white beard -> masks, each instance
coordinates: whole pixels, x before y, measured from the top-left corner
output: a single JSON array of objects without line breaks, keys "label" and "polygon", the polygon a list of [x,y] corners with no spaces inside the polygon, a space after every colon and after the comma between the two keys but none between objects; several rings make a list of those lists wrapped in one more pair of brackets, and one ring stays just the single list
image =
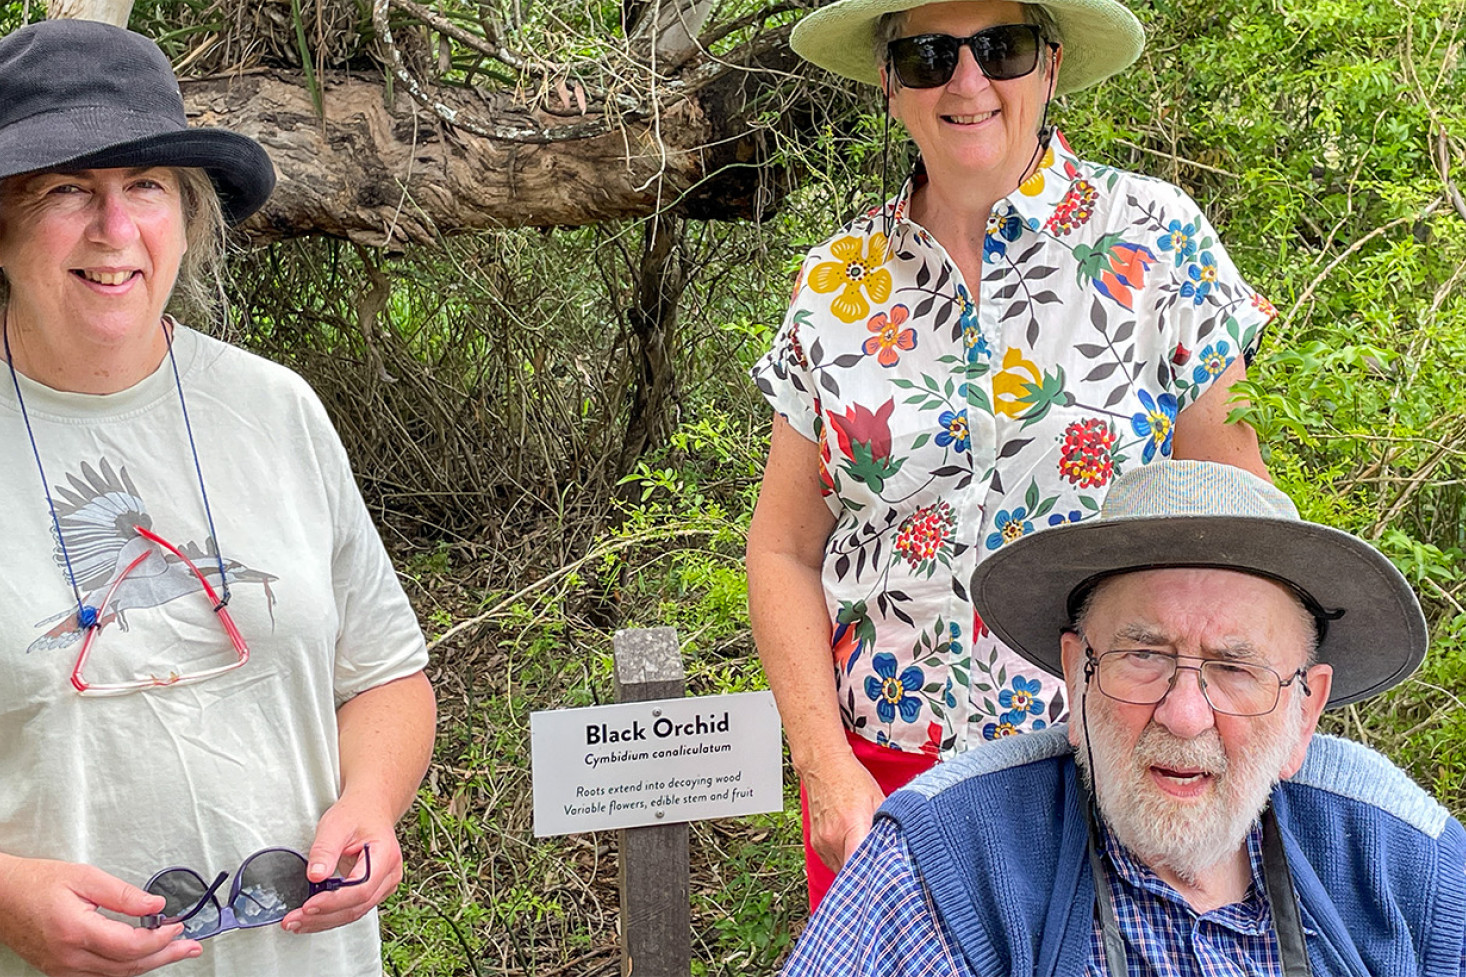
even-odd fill
[{"label": "white beard", "polygon": [[[1167,869],[1193,885],[1202,873],[1238,851],[1265,807],[1268,797],[1297,741],[1303,718],[1301,709],[1284,704],[1285,715],[1276,719],[1277,730],[1259,730],[1253,748],[1229,760],[1214,726],[1192,740],[1181,740],[1153,721],[1142,732],[1129,756],[1125,754],[1116,725],[1103,705],[1089,715],[1095,771],[1090,771],[1084,724],[1080,722],[1076,760],[1090,785],[1097,783],[1099,811],[1116,839],[1150,867]],[[1196,803],[1184,804],[1160,791],[1148,773],[1150,766],[1199,769],[1212,776],[1212,789]],[[1097,693],[1086,705],[1102,697]]]}]

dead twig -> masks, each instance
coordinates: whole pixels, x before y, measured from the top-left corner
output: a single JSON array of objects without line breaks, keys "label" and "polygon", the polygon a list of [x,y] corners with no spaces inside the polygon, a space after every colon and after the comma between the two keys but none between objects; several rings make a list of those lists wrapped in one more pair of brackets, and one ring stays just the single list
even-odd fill
[{"label": "dead twig", "polygon": [[1371,241],[1402,225],[1425,220],[1440,206],[1442,200],[1438,198],[1430,203],[1420,214],[1397,218],[1371,231],[1357,240],[1332,260],[1309,284],[1290,309],[1287,315],[1282,318],[1286,325],[1278,330],[1273,339],[1274,345],[1281,345],[1282,334],[1294,321],[1299,310],[1311,301],[1315,292],[1340,265]]},{"label": "dead twig", "polygon": [[501,123],[482,121],[431,95],[408,69],[394,41],[388,24],[387,11],[389,4],[403,0],[373,0],[373,20],[379,39],[386,52],[391,72],[412,97],[448,125],[480,137],[508,142],[541,145],[591,138],[613,131],[611,123],[601,117],[587,122],[550,128],[506,125]]},{"label": "dead twig", "polygon": [[714,536],[719,530],[711,528],[679,529],[651,531],[618,538],[597,546],[583,556],[540,578],[499,602],[483,613],[454,625],[427,645],[430,653],[444,642],[466,630],[483,624],[502,614],[525,597],[572,573],[593,561],[634,546],[686,536]]}]

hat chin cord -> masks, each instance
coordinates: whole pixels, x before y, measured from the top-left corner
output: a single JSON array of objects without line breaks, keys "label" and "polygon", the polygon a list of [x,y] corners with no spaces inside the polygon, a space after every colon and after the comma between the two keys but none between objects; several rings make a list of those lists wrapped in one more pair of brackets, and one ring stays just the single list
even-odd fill
[{"label": "hat chin cord", "polygon": [[1057,73],[1053,60],[1054,54],[1054,48],[1050,47],[1050,80],[1037,135],[1037,144],[1035,150],[1023,172],[1020,185],[1028,179],[1036,169],[1036,165],[1041,158],[1044,150],[1052,137],[1052,133],[1047,124],[1047,118],[1054,95]]},{"label": "hat chin cord", "polygon": [[882,223],[884,236],[889,245],[893,229],[894,216],[886,206],[889,199],[888,171],[889,167],[889,132],[891,124],[890,102],[893,95],[892,85],[893,69],[888,55],[882,80],[883,102],[883,115],[881,169],[881,192],[879,204],[882,209]]}]

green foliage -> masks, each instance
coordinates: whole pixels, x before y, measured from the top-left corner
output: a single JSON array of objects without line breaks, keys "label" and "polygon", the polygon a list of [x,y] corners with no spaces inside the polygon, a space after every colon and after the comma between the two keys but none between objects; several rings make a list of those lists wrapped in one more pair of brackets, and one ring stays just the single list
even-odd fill
[{"label": "green foliage", "polygon": [[29,3],[24,0],[7,0],[0,3],[0,34],[7,34],[20,27],[45,18],[44,3]]}]

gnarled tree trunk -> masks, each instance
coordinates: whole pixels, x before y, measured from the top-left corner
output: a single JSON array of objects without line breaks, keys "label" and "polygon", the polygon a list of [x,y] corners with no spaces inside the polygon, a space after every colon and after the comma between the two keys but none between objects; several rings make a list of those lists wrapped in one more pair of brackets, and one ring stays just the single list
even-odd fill
[{"label": "gnarled tree trunk", "polygon": [[[186,81],[182,88],[192,124],[225,127],[260,140],[275,163],[280,183],[266,208],[243,227],[252,240],[267,241],[308,234],[328,234],[372,246],[399,247],[462,231],[520,226],[564,226],[643,217],[668,208],[692,217],[733,219],[762,217],[778,202],[778,187],[756,163],[766,150],[744,109],[760,84],[773,84],[792,57],[779,39],[750,52],[750,66],[775,69],[767,74],[718,65],[694,94],[658,106],[654,118],[603,125],[604,119],[589,120],[607,131],[547,143],[488,138],[455,129],[398,88],[389,103],[382,78],[344,72],[320,75],[325,119],[318,118],[303,80],[294,73],[271,69]],[[451,111],[495,117],[502,126],[533,133],[542,123],[462,92],[439,92],[439,101]]]}]

